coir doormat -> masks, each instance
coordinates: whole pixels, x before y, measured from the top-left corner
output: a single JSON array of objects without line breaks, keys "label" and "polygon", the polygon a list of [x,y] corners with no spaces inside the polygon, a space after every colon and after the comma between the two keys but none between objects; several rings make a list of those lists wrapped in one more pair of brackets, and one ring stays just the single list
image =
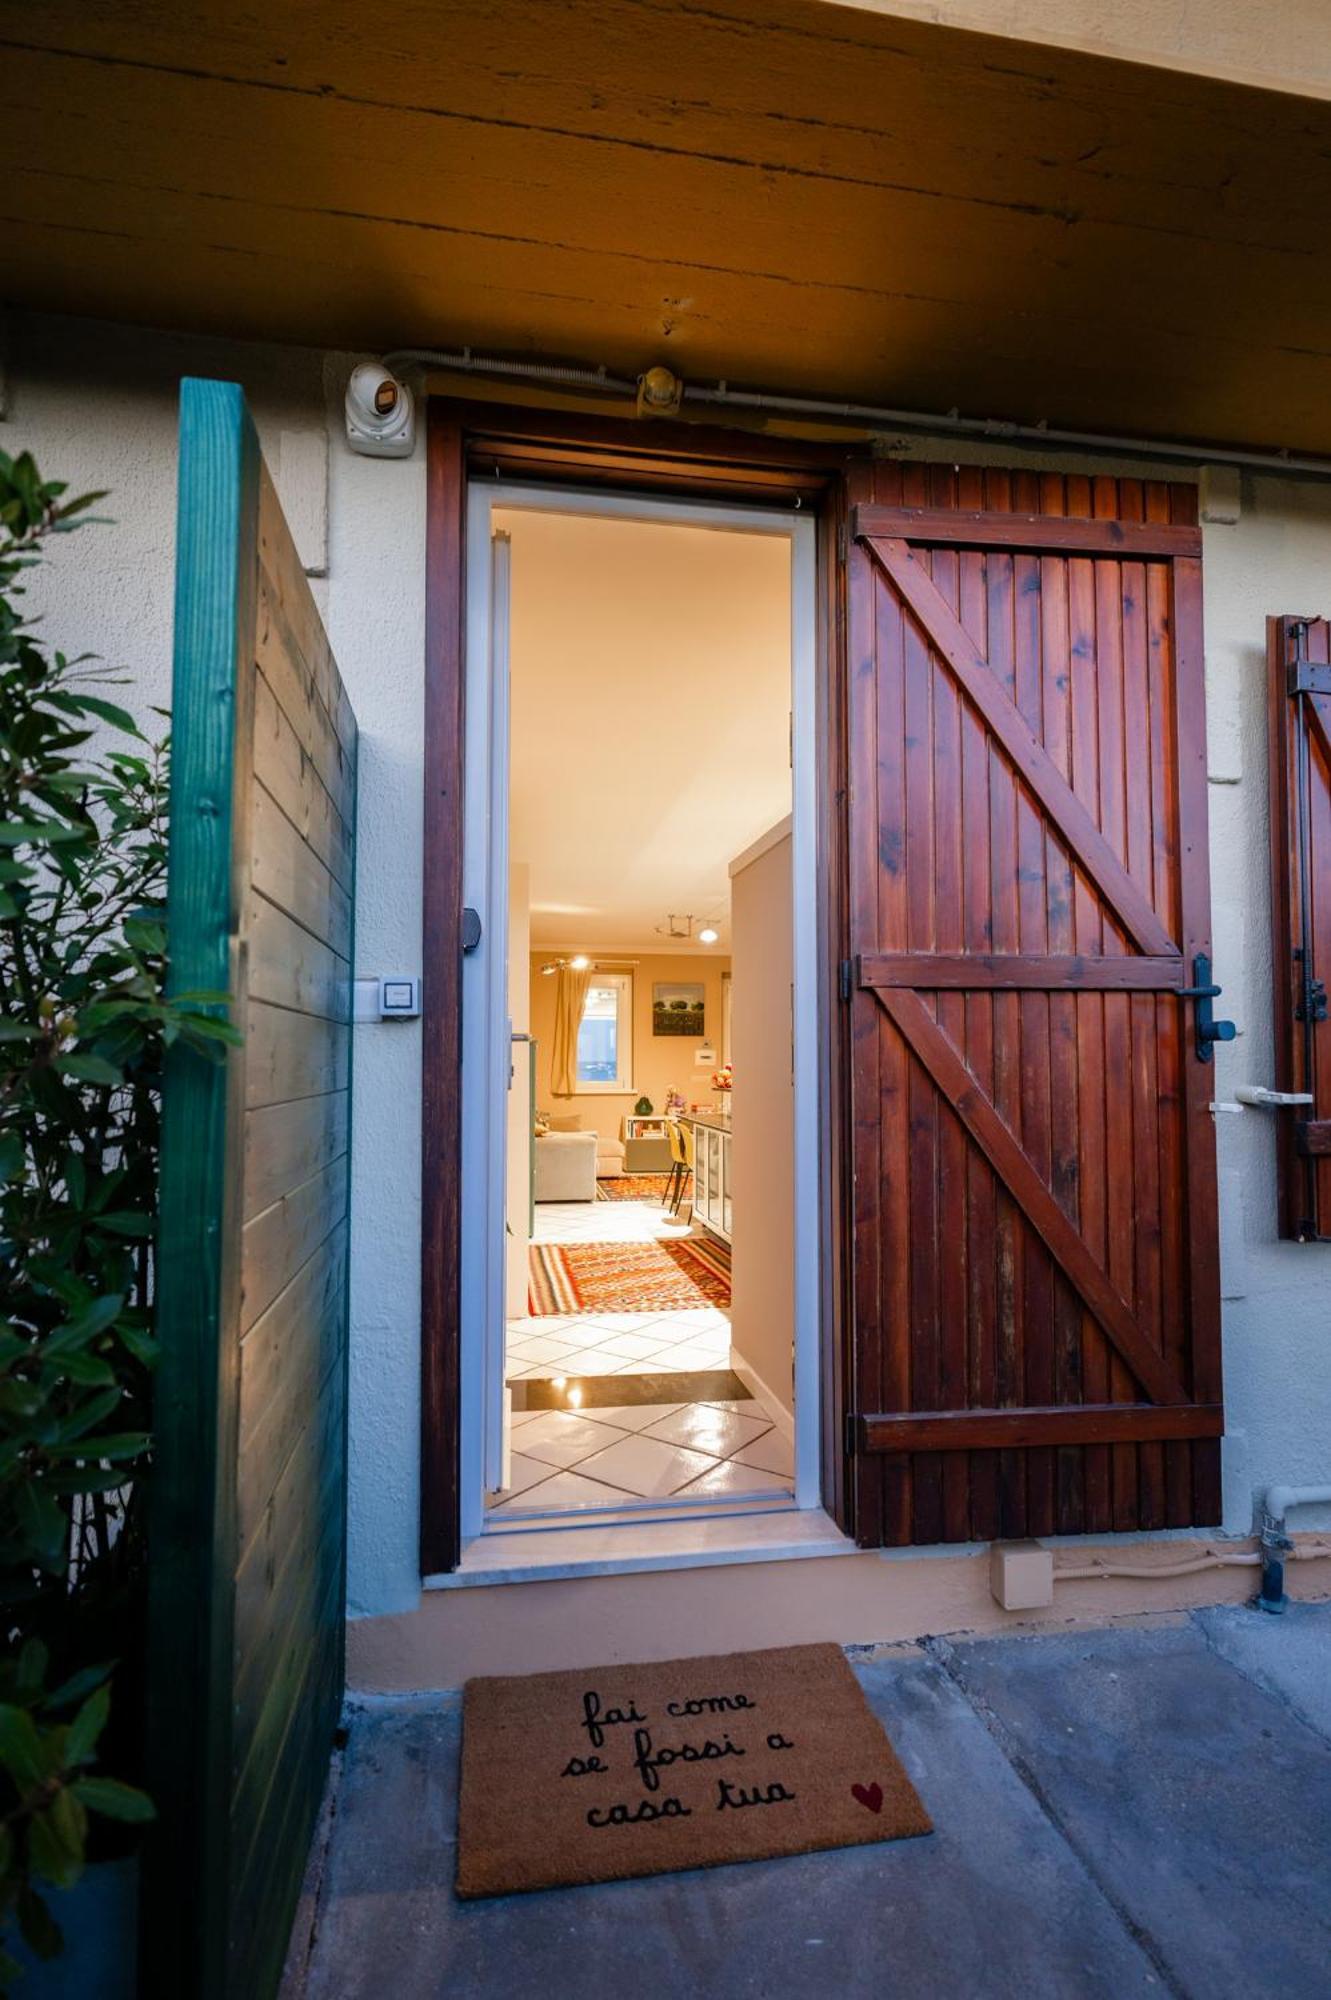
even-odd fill
[{"label": "coir doormat", "polygon": [[457,1888],[463,1898],[541,1889],[889,1840],[930,1832],[929,1817],[838,1646],[821,1644],[644,1665],[472,1680],[465,1688]]}]

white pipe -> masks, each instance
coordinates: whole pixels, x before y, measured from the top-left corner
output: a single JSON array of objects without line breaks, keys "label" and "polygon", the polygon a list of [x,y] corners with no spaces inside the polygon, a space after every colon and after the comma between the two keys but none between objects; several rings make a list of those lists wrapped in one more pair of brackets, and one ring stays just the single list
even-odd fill
[{"label": "white pipe", "polygon": [[[962,416],[957,410],[935,413],[735,389],[723,380],[711,387],[683,385],[682,400],[688,404],[742,409],[853,424],[860,427],[1010,443],[1035,449],[1120,455],[1196,465],[1226,464],[1279,474],[1331,479],[1331,457],[1299,455],[1280,449],[1257,450],[1220,443],[1203,445],[1058,428],[1003,419]],[[398,349],[384,357],[385,365],[410,364],[594,390],[620,396],[637,394],[638,380],[612,376],[604,365],[595,367],[481,356],[468,347],[456,352],[419,348]]]},{"label": "white pipe", "polygon": [[1264,1511],[1272,1521],[1281,1522],[1292,1508],[1313,1505],[1331,1504],[1331,1484],[1317,1486],[1297,1487],[1280,1484],[1273,1484],[1267,1488],[1264,1497]]},{"label": "white pipe", "polygon": [[[1219,1550],[1208,1546],[1197,1555],[1159,1564],[1137,1564],[1107,1558],[1076,1565],[1053,1566],[1053,1582],[1122,1578],[1150,1581],[1187,1575],[1207,1570],[1228,1567],[1259,1567],[1264,1559],[1260,1550]],[[1320,1540],[1305,1543],[1286,1552],[1291,1560],[1319,1560],[1331,1555],[1331,1541]]]}]

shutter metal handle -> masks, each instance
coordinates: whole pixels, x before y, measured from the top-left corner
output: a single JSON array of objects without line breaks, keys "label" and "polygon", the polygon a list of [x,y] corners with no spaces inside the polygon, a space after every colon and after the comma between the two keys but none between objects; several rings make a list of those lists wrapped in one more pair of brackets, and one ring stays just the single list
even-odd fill
[{"label": "shutter metal handle", "polygon": [[482,935],[482,926],[479,914],[474,908],[466,907],[462,910],[460,931],[461,939],[461,949],[464,954],[473,952],[479,945]]},{"label": "shutter metal handle", "polygon": [[1223,988],[1213,981],[1211,960],[1205,953],[1194,956],[1192,969],[1194,985],[1179,989],[1180,999],[1192,999],[1195,1003],[1194,1028],[1196,1055],[1199,1062],[1210,1063],[1213,1059],[1214,1043],[1229,1042],[1235,1039],[1237,1031],[1234,1021],[1214,1018],[1212,1002],[1221,995]]}]

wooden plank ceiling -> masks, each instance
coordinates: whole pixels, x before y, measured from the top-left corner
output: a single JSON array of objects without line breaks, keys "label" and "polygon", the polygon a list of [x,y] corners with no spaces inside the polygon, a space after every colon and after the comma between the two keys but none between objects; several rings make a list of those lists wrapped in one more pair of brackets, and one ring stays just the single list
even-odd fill
[{"label": "wooden plank ceiling", "polygon": [[630,374],[658,360],[689,377],[1070,426],[1331,452],[1331,104],[801,0],[542,0],[277,1],[230,11],[204,0],[0,0],[0,152],[7,291],[12,302],[184,328],[364,349],[444,343],[601,362]]}]

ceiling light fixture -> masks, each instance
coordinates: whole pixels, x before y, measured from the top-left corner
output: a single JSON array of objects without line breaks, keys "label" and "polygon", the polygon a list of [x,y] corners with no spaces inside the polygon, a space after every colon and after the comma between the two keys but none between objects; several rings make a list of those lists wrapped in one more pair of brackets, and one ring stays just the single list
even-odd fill
[{"label": "ceiling light fixture", "polygon": [[694,920],[693,914],[679,915],[670,913],[664,923],[658,924],[654,927],[657,934],[673,939],[692,941]]},{"label": "ceiling light fixture", "polygon": [[589,958],[584,954],[577,954],[572,957],[569,962],[571,969],[578,971],[587,970],[590,964]]},{"label": "ceiling light fixture", "polygon": [[701,929],[698,934],[698,941],[704,945],[712,945],[718,941],[719,934],[715,927],[709,924]]}]

